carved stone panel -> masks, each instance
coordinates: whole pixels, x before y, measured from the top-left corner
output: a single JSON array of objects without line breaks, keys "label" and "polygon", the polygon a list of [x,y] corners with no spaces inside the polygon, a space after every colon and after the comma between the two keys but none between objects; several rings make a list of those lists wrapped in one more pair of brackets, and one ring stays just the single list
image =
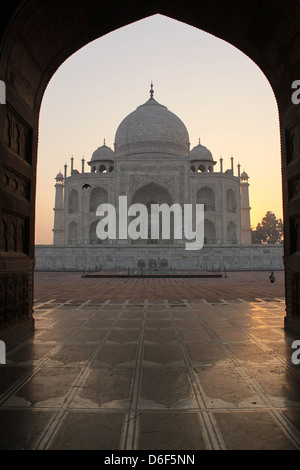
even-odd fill
[{"label": "carved stone panel", "polygon": [[18,174],[14,171],[3,164],[3,170],[0,180],[0,185],[4,190],[12,193],[16,196],[29,201],[30,197],[30,180],[29,180],[23,176]]},{"label": "carved stone panel", "polygon": [[18,252],[28,254],[29,248],[29,219],[19,216],[10,214],[3,212],[0,217],[0,252]]},{"label": "carved stone panel", "polygon": [[175,189],[175,178],[176,177],[167,175],[165,176],[161,175],[155,176],[157,175],[130,175],[129,183],[130,191],[132,191],[143,185],[151,182],[155,182],[167,187],[170,191],[174,191]]},{"label": "carved stone panel", "polygon": [[300,120],[299,120],[287,129],[286,130],[286,141],[287,159],[287,163],[289,163],[300,156]]},{"label": "carved stone panel", "polygon": [[298,179],[294,179],[291,181],[289,181],[289,199],[291,200],[300,198],[300,177],[296,178]]},{"label": "carved stone panel", "polygon": [[2,116],[4,125],[3,126],[3,141],[5,145],[15,153],[25,160],[31,164],[32,156],[32,141],[33,135],[32,128],[11,109],[8,104],[7,106],[6,104],[4,116]]},{"label": "carved stone panel", "polygon": [[7,328],[16,323],[28,317],[28,309],[30,297],[30,273],[26,272],[21,272],[17,273],[0,273],[0,330]]}]

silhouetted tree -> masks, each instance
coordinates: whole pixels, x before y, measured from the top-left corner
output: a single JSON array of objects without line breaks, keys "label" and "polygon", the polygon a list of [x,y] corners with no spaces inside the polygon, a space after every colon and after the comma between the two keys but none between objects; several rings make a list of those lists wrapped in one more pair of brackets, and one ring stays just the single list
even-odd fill
[{"label": "silhouetted tree", "polygon": [[274,213],[268,211],[262,220],[257,226],[255,230],[252,230],[252,244],[279,244],[283,243],[283,224],[281,219],[277,219]]}]

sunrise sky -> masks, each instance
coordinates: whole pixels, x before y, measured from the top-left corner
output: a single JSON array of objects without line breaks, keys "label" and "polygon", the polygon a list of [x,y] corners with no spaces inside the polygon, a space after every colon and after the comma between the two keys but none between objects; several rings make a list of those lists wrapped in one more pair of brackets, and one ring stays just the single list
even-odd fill
[{"label": "sunrise sky", "polygon": [[250,186],[251,222],[254,228],[269,209],[278,217],[282,218],[282,203],[279,124],[277,106],[273,92],[266,78],[256,64],[233,46],[211,35],[182,23],[160,15],[156,15],[115,31],[89,44],[68,59],[58,70],[47,87],[42,104],[40,117],[37,186],[36,244],[52,244],[53,212],[55,194],[54,189],[55,177],[59,171],[63,172],[65,163],[70,167],[70,157],[74,157],[74,167],[81,172],[81,158],[89,161],[94,150],[103,144],[104,138],[107,145],[113,148],[116,129],[121,121],[141,104],[148,100],[151,80],[154,84],[154,98],[178,116],[185,124],[189,132],[191,148],[198,144],[198,140],[212,151],[214,159],[218,161],[214,171],[219,171],[219,157],[224,157],[224,171],[231,166],[230,157],[234,156],[235,170],[238,163],[248,173]]}]

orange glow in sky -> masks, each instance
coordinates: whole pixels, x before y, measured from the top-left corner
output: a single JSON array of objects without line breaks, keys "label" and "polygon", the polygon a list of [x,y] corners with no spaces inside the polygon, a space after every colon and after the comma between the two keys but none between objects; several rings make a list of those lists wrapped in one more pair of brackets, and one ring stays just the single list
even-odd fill
[{"label": "orange glow in sky", "polygon": [[[42,104],[40,117],[37,184],[36,229],[36,244],[52,244],[53,212],[55,195],[54,178],[60,170],[63,174],[65,162],[70,172],[70,158],[74,156],[74,168],[81,172],[81,158],[89,161],[94,150],[103,144],[104,139],[109,147],[114,148],[115,133],[120,122],[131,112],[148,100],[151,80],[154,84],[154,98],[178,116],[185,124],[189,132],[191,148],[197,145],[200,137],[202,144],[209,148],[217,162],[214,170],[219,172],[219,160],[222,155],[224,171],[231,166],[230,157],[234,157],[235,175],[238,163],[249,174],[251,214],[251,223],[254,228],[268,210],[275,213],[278,218],[282,218],[282,200],[279,121],[276,101],[269,82],[255,63],[233,46],[211,35],[182,23],[160,15],[156,15],[115,31],[89,44],[68,59],[58,70],[47,87]],[[90,170],[86,163],[85,171]]]}]

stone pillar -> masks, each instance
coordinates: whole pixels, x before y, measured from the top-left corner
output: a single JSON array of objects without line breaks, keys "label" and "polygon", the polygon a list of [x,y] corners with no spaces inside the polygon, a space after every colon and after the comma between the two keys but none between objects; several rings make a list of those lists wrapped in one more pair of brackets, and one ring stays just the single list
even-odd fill
[{"label": "stone pillar", "polygon": [[56,177],[56,186],[55,184],[56,192],[55,198],[54,217],[53,240],[53,245],[62,245],[64,242],[64,180],[63,176],[60,172]]}]

